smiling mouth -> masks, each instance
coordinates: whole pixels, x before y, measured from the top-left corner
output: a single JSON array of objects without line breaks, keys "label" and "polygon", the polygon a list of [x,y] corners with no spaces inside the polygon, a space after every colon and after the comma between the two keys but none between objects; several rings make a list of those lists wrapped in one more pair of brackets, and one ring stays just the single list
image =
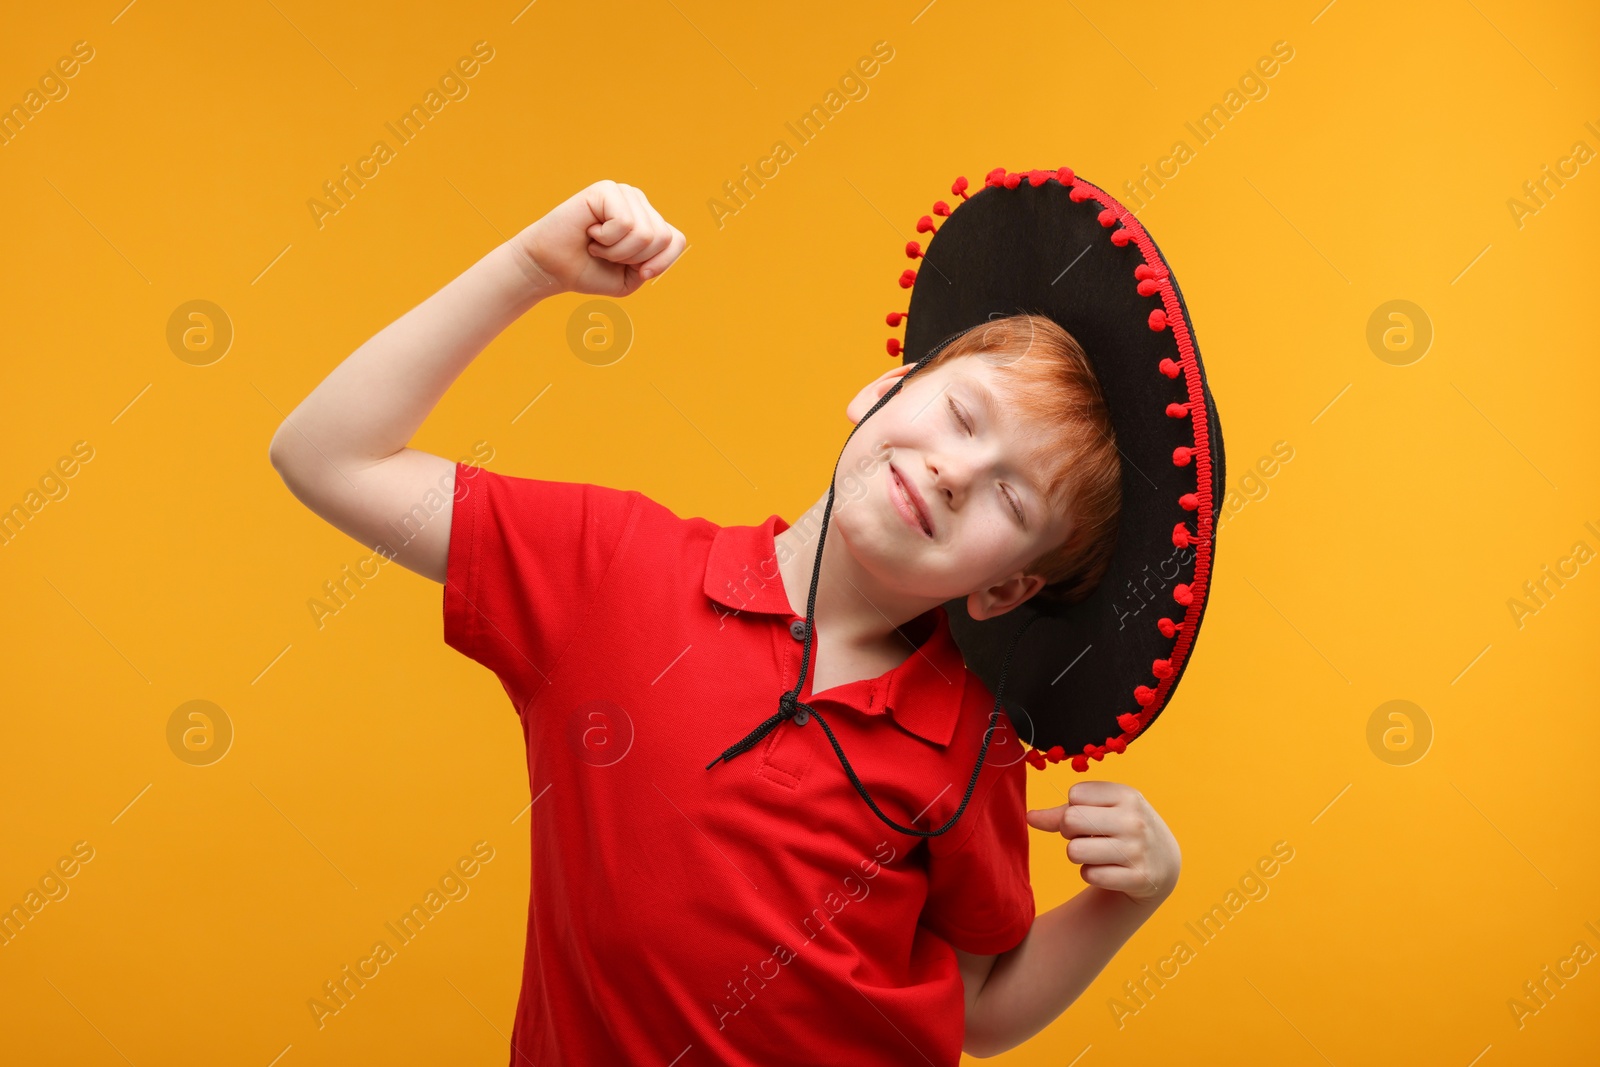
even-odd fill
[{"label": "smiling mouth", "polygon": [[928,519],[917,505],[916,500],[909,486],[895,467],[890,466],[891,477],[898,489],[902,502],[924,534],[929,537],[933,536],[931,526]]}]

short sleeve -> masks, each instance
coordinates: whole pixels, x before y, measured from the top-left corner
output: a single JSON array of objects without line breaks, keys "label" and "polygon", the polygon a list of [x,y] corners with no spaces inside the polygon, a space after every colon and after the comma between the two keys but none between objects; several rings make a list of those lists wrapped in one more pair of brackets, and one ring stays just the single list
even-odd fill
[{"label": "short sleeve", "polygon": [[588,484],[513,477],[458,462],[443,599],[443,633],[446,643],[497,674],[519,711],[551,675],[597,599],[596,595],[629,530],[642,494]]},{"label": "short sleeve", "polygon": [[950,836],[963,835],[947,844],[942,836],[929,839],[929,893],[919,922],[960,950],[989,956],[1016,948],[1029,931],[1036,913],[1029,868],[1029,841],[1026,817],[1025,761],[1019,761],[999,769],[985,797],[977,793]]}]

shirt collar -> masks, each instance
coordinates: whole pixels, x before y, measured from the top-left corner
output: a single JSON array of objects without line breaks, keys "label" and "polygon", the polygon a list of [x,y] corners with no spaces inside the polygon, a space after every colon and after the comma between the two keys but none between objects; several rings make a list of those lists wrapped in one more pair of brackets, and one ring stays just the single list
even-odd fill
[{"label": "shirt collar", "polygon": [[[883,706],[901,728],[943,747],[951,741],[963,702],[968,673],[965,662],[949,628],[946,610],[942,605],[935,608],[933,633],[900,665],[879,678],[862,680],[840,688],[841,695],[860,696],[860,704],[870,712]],[[706,596],[734,612],[798,618],[790,604],[779,570],[774,538],[790,525],[776,514],[757,526],[721,526],[714,536],[707,559],[704,586]]]}]

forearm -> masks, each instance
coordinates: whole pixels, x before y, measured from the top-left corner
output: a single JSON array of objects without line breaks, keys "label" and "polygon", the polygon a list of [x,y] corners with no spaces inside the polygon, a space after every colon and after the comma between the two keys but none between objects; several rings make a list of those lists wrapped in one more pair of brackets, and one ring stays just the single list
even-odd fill
[{"label": "forearm", "polygon": [[1037,917],[1027,936],[1016,948],[998,956],[967,1018],[967,1051],[980,1056],[994,1055],[1018,1045],[1043,1029],[1075,1001],[1140,926],[1159,908],[1159,902],[1138,904],[1124,893],[1090,885],[1067,901]]},{"label": "forearm", "polygon": [[292,411],[273,439],[270,452],[279,468],[299,462],[358,466],[389,457],[404,448],[454,380],[498,334],[556,288],[513,244],[499,245],[440,290],[377,333],[344,360]]}]

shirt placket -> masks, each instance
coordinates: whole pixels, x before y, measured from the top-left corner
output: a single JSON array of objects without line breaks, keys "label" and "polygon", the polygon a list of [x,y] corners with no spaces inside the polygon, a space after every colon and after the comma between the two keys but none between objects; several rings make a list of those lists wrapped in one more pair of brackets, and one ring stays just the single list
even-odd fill
[{"label": "shirt placket", "polygon": [[[809,714],[802,707],[790,722],[781,724],[771,732],[763,744],[761,769],[776,772],[773,776],[792,784],[799,784],[812,759],[813,749],[798,734],[809,721]],[[792,617],[785,622],[773,626],[773,651],[781,686],[770,695],[770,705],[764,714],[768,715],[777,710],[777,698],[798,681],[808,623],[803,618]]]}]

